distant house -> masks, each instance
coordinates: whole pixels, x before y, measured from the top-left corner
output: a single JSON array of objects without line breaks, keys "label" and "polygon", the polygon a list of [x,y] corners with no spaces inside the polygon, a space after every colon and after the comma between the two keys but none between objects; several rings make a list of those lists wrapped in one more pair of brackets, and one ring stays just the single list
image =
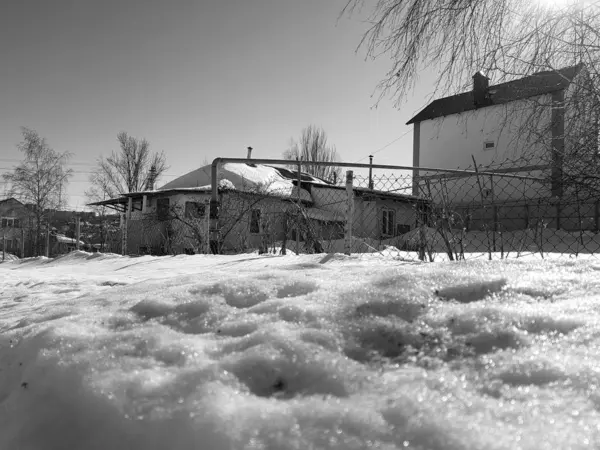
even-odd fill
[{"label": "distant house", "polygon": [[[49,255],[52,256],[64,254],[71,252],[77,249],[77,240],[73,238],[70,238],[61,234],[50,234],[50,250]],[[83,251],[85,245],[83,241],[79,240],[79,248]]]},{"label": "distant house", "polygon": [[[299,241],[313,252],[327,251],[320,243],[343,239],[347,204],[345,188],[335,185],[306,173],[300,173],[300,188],[298,188],[298,174],[286,169],[260,164],[224,163],[219,170],[219,204],[220,252],[235,252],[264,247],[276,242]],[[209,235],[209,203],[211,195],[211,165],[187,173],[156,190],[124,194],[120,197],[92,204],[112,207],[130,216],[127,232],[127,248],[130,253],[193,253],[207,250]],[[406,232],[416,225],[416,206],[423,201],[413,196],[365,189],[354,188],[353,236],[380,239],[389,239]]]},{"label": "distant house", "polygon": [[29,256],[31,253],[32,238],[31,231],[31,221],[33,216],[30,210],[21,202],[13,198],[0,200],[0,250],[4,241],[5,245],[4,250],[20,257]]},{"label": "distant house", "polygon": [[[591,100],[583,88],[589,79],[585,66],[580,64],[553,71],[546,71],[505,83],[490,85],[487,77],[480,72],[473,75],[473,87],[471,91],[435,100],[406,123],[413,126],[413,166],[455,169],[473,167],[473,156],[478,166],[490,170],[501,167],[517,166],[533,166],[528,175],[549,180],[545,183],[533,181],[517,183],[498,177],[494,183],[499,183],[494,192],[488,178],[482,178],[484,197],[495,196],[495,200],[509,200],[525,198],[556,197],[563,195],[563,172],[568,170],[564,165],[565,158],[578,146],[583,132],[593,135],[597,146],[598,123],[592,114],[578,114],[575,109],[585,111]],[[468,202],[479,198],[481,190],[473,176],[470,180],[456,180],[447,186],[450,196]],[[413,195],[423,194],[425,177],[435,174],[415,170]],[[524,133],[527,124],[534,124]]]}]

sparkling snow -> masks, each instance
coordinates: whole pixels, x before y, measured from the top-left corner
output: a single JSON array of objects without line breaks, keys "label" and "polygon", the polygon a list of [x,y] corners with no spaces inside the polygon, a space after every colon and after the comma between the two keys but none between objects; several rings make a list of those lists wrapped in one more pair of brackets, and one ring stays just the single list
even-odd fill
[{"label": "sparkling snow", "polygon": [[600,264],[592,260],[520,260],[423,263],[403,262],[382,252],[349,257],[341,255],[126,257],[76,252],[54,260],[42,258],[0,263],[0,449],[172,449],[475,449],[550,449],[597,448],[600,444]]}]

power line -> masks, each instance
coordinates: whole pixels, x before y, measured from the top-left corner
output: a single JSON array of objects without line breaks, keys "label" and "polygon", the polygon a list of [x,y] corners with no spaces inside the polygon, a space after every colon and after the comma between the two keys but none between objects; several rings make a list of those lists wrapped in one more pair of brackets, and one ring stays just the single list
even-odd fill
[{"label": "power line", "polygon": [[364,157],[354,162],[358,163],[366,159],[371,155],[374,155],[382,151],[401,139],[413,130],[411,128],[404,133],[400,136],[387,144],[384,146]]}]

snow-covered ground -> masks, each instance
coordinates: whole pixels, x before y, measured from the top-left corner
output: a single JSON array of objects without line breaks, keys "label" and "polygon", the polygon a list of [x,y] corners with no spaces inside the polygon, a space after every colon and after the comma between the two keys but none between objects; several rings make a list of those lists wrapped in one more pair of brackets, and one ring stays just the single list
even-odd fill
[{"label": "snow-covered ground", "polygon": [[133,258],[77,252],[55,260],[37,259],[0,263],[0,449],[103,449],[370,449],[549,449],[598,448],[600,439],[600,263],[592,260],[520,260],[419,263],[402,262],[386,254],[273,256],[269,255],[145,257]]}]

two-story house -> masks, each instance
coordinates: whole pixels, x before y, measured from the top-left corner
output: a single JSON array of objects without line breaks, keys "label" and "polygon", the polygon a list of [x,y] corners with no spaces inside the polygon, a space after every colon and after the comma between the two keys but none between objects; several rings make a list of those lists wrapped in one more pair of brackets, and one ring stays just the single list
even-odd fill
[{"label": "two-story house", "polygon": [[[580,167],[569,163],[577,157],[568,158],[581,149],[583,133],[593,137],[591,147],[586,148],[585,152],[597,154],[597,118],[593,111],[588,111],[590,96],[586,90],[589,79],[585,66],[581,64],[552,71],[545,71],[512,81],[490,86],[490,80],[480,71],[473,76],[472,90],[433,101],[406,123],[413,126],[413,166],[452,169],[474,169],[474,161],[480,170],[508,169],[524,166],[528,169],[518,174],[531,179],[499,177],[492,181],[488,177],[447,180],[445,186],[451,199],[467,202],[477,199],[483,194],[486,198],[493,194],[496,200],[560,197],[565,193],[565,175],[569,170],[580,171]],[[426,194],[424,180],[439,180],[437,173],[414,170],[413,195]]]},{"label": "two-story house", "polygon": [[4,242],[4,250],[9,253],[22,257],[30,254],[31,231],[30,223],[32,216],[32,212],[21,202],[13,198],[0,200],[0,250]]}]

